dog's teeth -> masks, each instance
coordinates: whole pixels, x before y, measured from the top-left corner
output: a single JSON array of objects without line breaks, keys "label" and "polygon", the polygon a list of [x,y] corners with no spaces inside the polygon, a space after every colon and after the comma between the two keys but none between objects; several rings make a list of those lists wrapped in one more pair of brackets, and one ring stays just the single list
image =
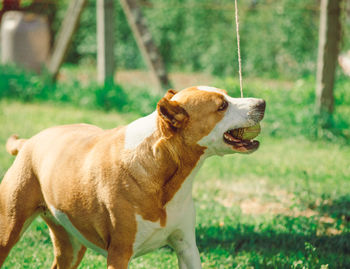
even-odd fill
[{"label": "dog's teeth", "polygon": [[233,136],[228,133],[224,133],[224,138],[229,141],[231,142],[235,142],[235,139],[232,137]]}]

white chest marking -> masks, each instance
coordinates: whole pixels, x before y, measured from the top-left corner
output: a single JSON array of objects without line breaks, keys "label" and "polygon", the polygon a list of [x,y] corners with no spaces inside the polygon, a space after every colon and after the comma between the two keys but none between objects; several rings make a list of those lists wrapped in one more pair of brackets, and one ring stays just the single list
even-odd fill
[{"label": "white chest marking", "polygon": [[166,205],[167,219],[165,227],[161,227],[159,222],[153,222],[143,219],[142,216],[136,214],[137,231],[133,247],[134,257],[139,256],[158,248],[168,244],[168,239],[175,231],[182,230],[190,230],[194,229],[195,223],[195,212],[194,203],[192,197],[192,188],[193,180],[207,155],[208,154],[204,154],[199,161],[191,173],[183,183],[181,187],[170,202]]},{"label": "white chest marking", "polygon": [[57,222],[65,228],[67,232],[76,238],[80,243],[89,248],[106,257],[107,257],[107,251],[95,245],[84,237],[74,226],[71,222],[66,214],[50,205],[50,210],[53,215],[53,216]]},{"label": "white chest marking", "polygon": [[143,140],[151,135],[156,129],[156,119],[157,113],[155,110],[153,113],[145,117],[136,120],[132,122],[126,127],[125,140],[124,148],[127,149],[131,150],[136,148]]}]

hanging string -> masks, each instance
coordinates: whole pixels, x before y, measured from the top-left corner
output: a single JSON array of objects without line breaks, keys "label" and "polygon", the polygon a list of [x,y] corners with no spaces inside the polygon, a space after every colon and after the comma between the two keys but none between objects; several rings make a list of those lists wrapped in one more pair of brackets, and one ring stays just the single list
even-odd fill
[{"label": "hanging string", "polygon": [[238,59],[239,67],[239,76],[240,86],[241,98],[243,98],[243,87],[242,72],[241,61],[240,44],[239,26],[238,10],[237,1],[238,0],[235,0],[235,18],[236,26],[237,44]]}]

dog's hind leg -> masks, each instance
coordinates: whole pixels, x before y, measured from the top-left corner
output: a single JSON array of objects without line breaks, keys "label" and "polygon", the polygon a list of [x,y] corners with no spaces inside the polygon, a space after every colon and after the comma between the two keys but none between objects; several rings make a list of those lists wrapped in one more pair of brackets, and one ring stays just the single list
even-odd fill
[{"label": "dog's hind leg", "polygon": [[81,244],[77,239],[72,236],[60,225],[54,220],[51,216],[43,214],[42,217],[45,221],[49,227],[51,239],[54,247],[54,253],[55,257],[51,268],[54,269],[64,268],[67,269],[74,269],[78,267],[86,251],[86,247]]},{"label": "dog's hind leg", "polygon": [[28,159],[25,154],[20,154],[16,159],[6,174],[0,185],[0,268],[11,249],[19,239],[21,235],[40,210],[43,203],[43,198],[41,192],[39,183],[33,172],[31,167],[28,163]]}]

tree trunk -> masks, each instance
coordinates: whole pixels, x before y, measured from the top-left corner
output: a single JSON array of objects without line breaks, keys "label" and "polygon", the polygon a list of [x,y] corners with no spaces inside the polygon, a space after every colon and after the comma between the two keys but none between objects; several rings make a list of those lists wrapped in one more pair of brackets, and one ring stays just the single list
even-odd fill
[{"label": "tree trunk", "polygon": [[146,24],[145,19],[140,9],[136,0],[120,0],[122,6],[127,18],[128,22],[132,29],[134,36],[143,56],[143,57],[146,62],[157,85],[158,91],[162,92],[170,87],[170,83],[168,79],[167,73],[164,65],[163,60],[158,50],[153,41],[151,34],[148,29]]},{"label": "tree trunk", "polygon": [[[319,29],[319,36],[318,59],[317,67],[316,90],[316,113],[321,116],[321,120],[329,118],[334,110],[334,96],[333,91],[337,59],[339,51],[339,47],[341,31],[340,15],[341,7],[340,9],[341,0],[321,0],[320,24]],[[322,125],[326,123],[323,121]]]},{"label": "tree trunk", "polygon": [[79,20],[82,12],[87,1],[88,0],[75,0],[70,2],[69,6],[61,26],[57,35],[57,39],[55,40],[54,45],[53,51],[47,65],[49,72],[55,79],[63,62],[72,40],[72,38],[78,26]]},{"label": "tree trunk", "polygon": [[109,83],[113,83],[114,73],[114,10],[114,0],[97,0],[97,64],[97,78],[98,82],[103,84]]}]

